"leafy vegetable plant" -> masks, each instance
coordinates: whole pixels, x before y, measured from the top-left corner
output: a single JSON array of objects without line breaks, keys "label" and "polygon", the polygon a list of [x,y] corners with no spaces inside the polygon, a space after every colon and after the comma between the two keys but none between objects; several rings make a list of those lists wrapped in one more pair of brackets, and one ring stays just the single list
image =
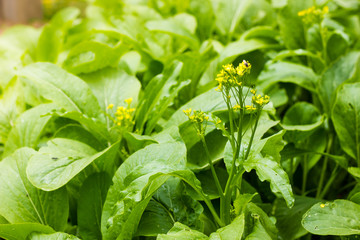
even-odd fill
[{"label": "leafy vegetable plant", "polygon": [[313,239],[355,239],[359,236],[360,120],[359,92],[360,66],[360,2],[356,0],[305,1],[203,0],[174,1],[170,0],[90,0],[84,12],[72,7],[61,10],[41,28],[18,26],[5,30],[0,38],[0,238],[12,240],[49,239],[266,239]]}]

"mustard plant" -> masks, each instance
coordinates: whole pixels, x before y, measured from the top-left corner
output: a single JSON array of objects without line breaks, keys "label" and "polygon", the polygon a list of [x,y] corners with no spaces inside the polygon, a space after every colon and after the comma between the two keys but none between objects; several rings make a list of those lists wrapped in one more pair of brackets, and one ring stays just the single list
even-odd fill
[{"label": "mustard plant", "polygon": [[[218,225],[227,225],[231,223],[232,202],[231,204],[232,195],[236,189],[238,189],[237,183],[242,177],[244,170],[241,164],[247,160],[252,146],[255,133],[259,122],[260,116],[264,106],[269,102],[269,96],[263,96],[257,93],[255,89],[251,87],[251,84],[247,77],[251,70],[251,64],[247,61],[243,60],[236,68],[231,64],[224,65],[215,79],[218,83],[216,91],[221,93],[224,101],[227,107],[228,118],[229,120],[227,124],[217,117],[213,116],[211,120],[207,114],[201,111],[189,109],[183,111],[193,124],[203,144],[208,158],[209,164],[220,198],[220,217],[221,221]],[[213,124],[227,137],[232,149],[232,164],[228,178],[224,190],[221,186],[213,165],[205,139],[205,133],[206,127],[209,123]],[[255,120],[253,128],[245,128],[245,114],[250,114]],[[250,139],[247,147],[241,147],[243,138],[248,129],[251,129]],[[243,158],[239,159],[241,149],[244,149]],[[237,160],[240,160],[240,165],[236,165]],[[250,103],[246,100],[251,97]],[[213,217],[217,219],[218,215]]]}]

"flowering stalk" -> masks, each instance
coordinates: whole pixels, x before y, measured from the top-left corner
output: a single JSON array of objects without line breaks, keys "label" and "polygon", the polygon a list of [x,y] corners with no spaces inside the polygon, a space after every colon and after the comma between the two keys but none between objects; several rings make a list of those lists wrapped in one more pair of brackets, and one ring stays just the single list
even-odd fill
[{"label": "flowering stalk", "polygon": [[[222,69],[216,78],[218,86],[215,90],[221,92],[224,100],[228,109],[230,132],[226,129],[224,124],[219,119],[212,120],[218,129],[222,130],[223,134],[228,137],[232,150],[233,154],[230,172],[224,191],[223,192],[216,175],[206,143],[204,138],[208,117],[201,111],[184,110],[190,121],[193,122],[198,134],[200,137],[205,149],[209,162],[210,167],[220,196],[220,218],[223,223],[230,224],[231,220],[230,214],[231,212],[231,198],[238,181],[240,180],[244,171],[242,167],[243,162],[249,157],[250,151],[263,107],[269,102],[269,97],[265,95],[264,97],[256,93],[256,89],[244,88],[246,86],[250,86],[250,82],[246,78],[251,69],[251,64],[245,60],[235,67],[231,64],[224,65]],[[238,167],[236,166],[236,162],[240,155],[240,151],[242,143],[242,139],[246,130],[244,130],[244,118],[245,114],[252,114],[256,115],[255,122],[245,154]],[[253,95],[250,106],[245,104],[247,98],[250,93]]]}]

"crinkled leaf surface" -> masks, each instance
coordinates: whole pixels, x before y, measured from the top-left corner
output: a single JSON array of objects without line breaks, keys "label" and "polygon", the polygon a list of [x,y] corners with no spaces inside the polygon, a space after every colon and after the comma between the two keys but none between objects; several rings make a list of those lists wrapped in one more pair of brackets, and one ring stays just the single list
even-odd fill
[{"label": "crinkled leaf surface", "polygon": [[114,185],[111,186],[104,206],[102,217],[102,231],[104,239],[130,239],[135,233],[141,217],[152,196],[159,187],[165,183],[169,176],[174,176],[183,180],[192,187],[201,192],[200,183],[192,172],[185,169],[185,160],[186,152],[185,145],[171,137],[169,141],[158,144],[152,144],[134,153],[120,166],[113,179]]},{"label": "crinkled leaf surface", "polygon": [[26,173],[26,166],[27,168],[29,158],[36,152],[32,149],[28,148],[21,148],[13,154],[0,162],[0,176],[2,184],[0,186],[0,197],[1,201],[0,210],[0,214],[6,218],[11,223],[33,222],[51,226],[56,230],[64,230],[67,223],[69,205],[67,192],[65,188],[63,188],[50,192],[46,192],[34,187],[27,178]]},{"label": "crinkled leaf surface", "polygon": [[341,146],[343,150],[353,158],[360,162],[360,106],[359,97],[360,87],[360,83],[354,83],[350,84],[346,84],[338,91],[335,103],[333,109],[332,114],[332,118],[334,125],[335,129],[340,140]]},{"label": "crinkled leaf surface", "polygon": [[266,180],[270,182],[271,190],[275,193],[280,193],[286,201],[287,205],[291,208],[294,204],[294,198],[288,176],[285,171],[281,168],[280,164],[274,160],[268,157],[253,157],[255,158],[250,158],[246,161],[245,161],[243,165],[245,170],[249,172],[253,169],[255,170],[260,180],[262,181]]},{"label": "crinkled leaf surface", "polygon": [[[102,151],[98,152],[86,144],[74,140],[57,138],[49,141],[47,146],[40,148],[39,152],[35,153],[30,159],[27,169],[27,175],[32,183],[39,188],[47,191],[51,191],[61,187],[67,183],[90,164],[98,159],[105,157],[109,153],[117,150],[118,145],[116,143]],[[106,160],[111,162],[110,159],[106,159]]]},{"label": "crinkled leaf surface", "polygon": [[318,235],[338,235],[342,236],[347,235],[360,234],[360,206],[357,204],[347,200],[335,200],[334,202],[318,203],[316,204],[307,211],[303,217],[302,224],[305,229],[311,233]]}]

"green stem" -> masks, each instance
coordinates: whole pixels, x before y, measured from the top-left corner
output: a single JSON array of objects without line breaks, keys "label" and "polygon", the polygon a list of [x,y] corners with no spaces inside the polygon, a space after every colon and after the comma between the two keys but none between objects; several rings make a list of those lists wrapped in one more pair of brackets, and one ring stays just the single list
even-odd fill
[{"label": "green stem", "polygon": [[302,190],[301,192],[303,197],[305,194],[307,182],[308,166],[308,155],[306,154],[303,159],[303,171],[302,186]]},{"label": "green stem", "polygon": [[332,172],[330,179],[328,180],[323,190],[319,196],[320,200],[321,198],[322,200],[328,191],[334,180],[335,180],[338,175],[338,164],[337,164]]},{"label": "green stem", "polygon": [[[203,192],[203,191],[199,189],[185,178],[180,177],[180,179],[181,179],[188,184],[200,195],[201,195],[205,203],[209,209],[214,218],[214,219],[216,222],[220,227],[224,227],[225,226],[224,222],[220,219],[211,201]],[[178,175],[177,177],[179,177]]]},{"label": "green stem", "polygon": [[212,162],[210,154],[206,143],[205,139],[203,135],[200,135],[200,137],[204,147],[208,160],[213,177],[219,194],[221,199],[225,198],[224,197],[224,194],[218,178],[214,167]]},{"label": "green stem", "polygon": [[[319,183],[317,190],[316,198],[319,198],[321,193],[325,177],[326,173],[327,166],[328,160],[328,156],[325,156],[323,164],[320,178]],[[328,142],[327,147],[326,153],[329,154],[332,146],[333,140],[333,136],[334,135],[330,134]]]},{"label": "green stem", "polygon": [[255,124],[254,129],[252,132],[249,143],[246,153],[244,157],[244,161],[246,161],[249,155],[250,151],[253,141],[256,130],[256,128],[257,128],[261,113],[261,109],[260,108],[257,112],[256,120]]}]

